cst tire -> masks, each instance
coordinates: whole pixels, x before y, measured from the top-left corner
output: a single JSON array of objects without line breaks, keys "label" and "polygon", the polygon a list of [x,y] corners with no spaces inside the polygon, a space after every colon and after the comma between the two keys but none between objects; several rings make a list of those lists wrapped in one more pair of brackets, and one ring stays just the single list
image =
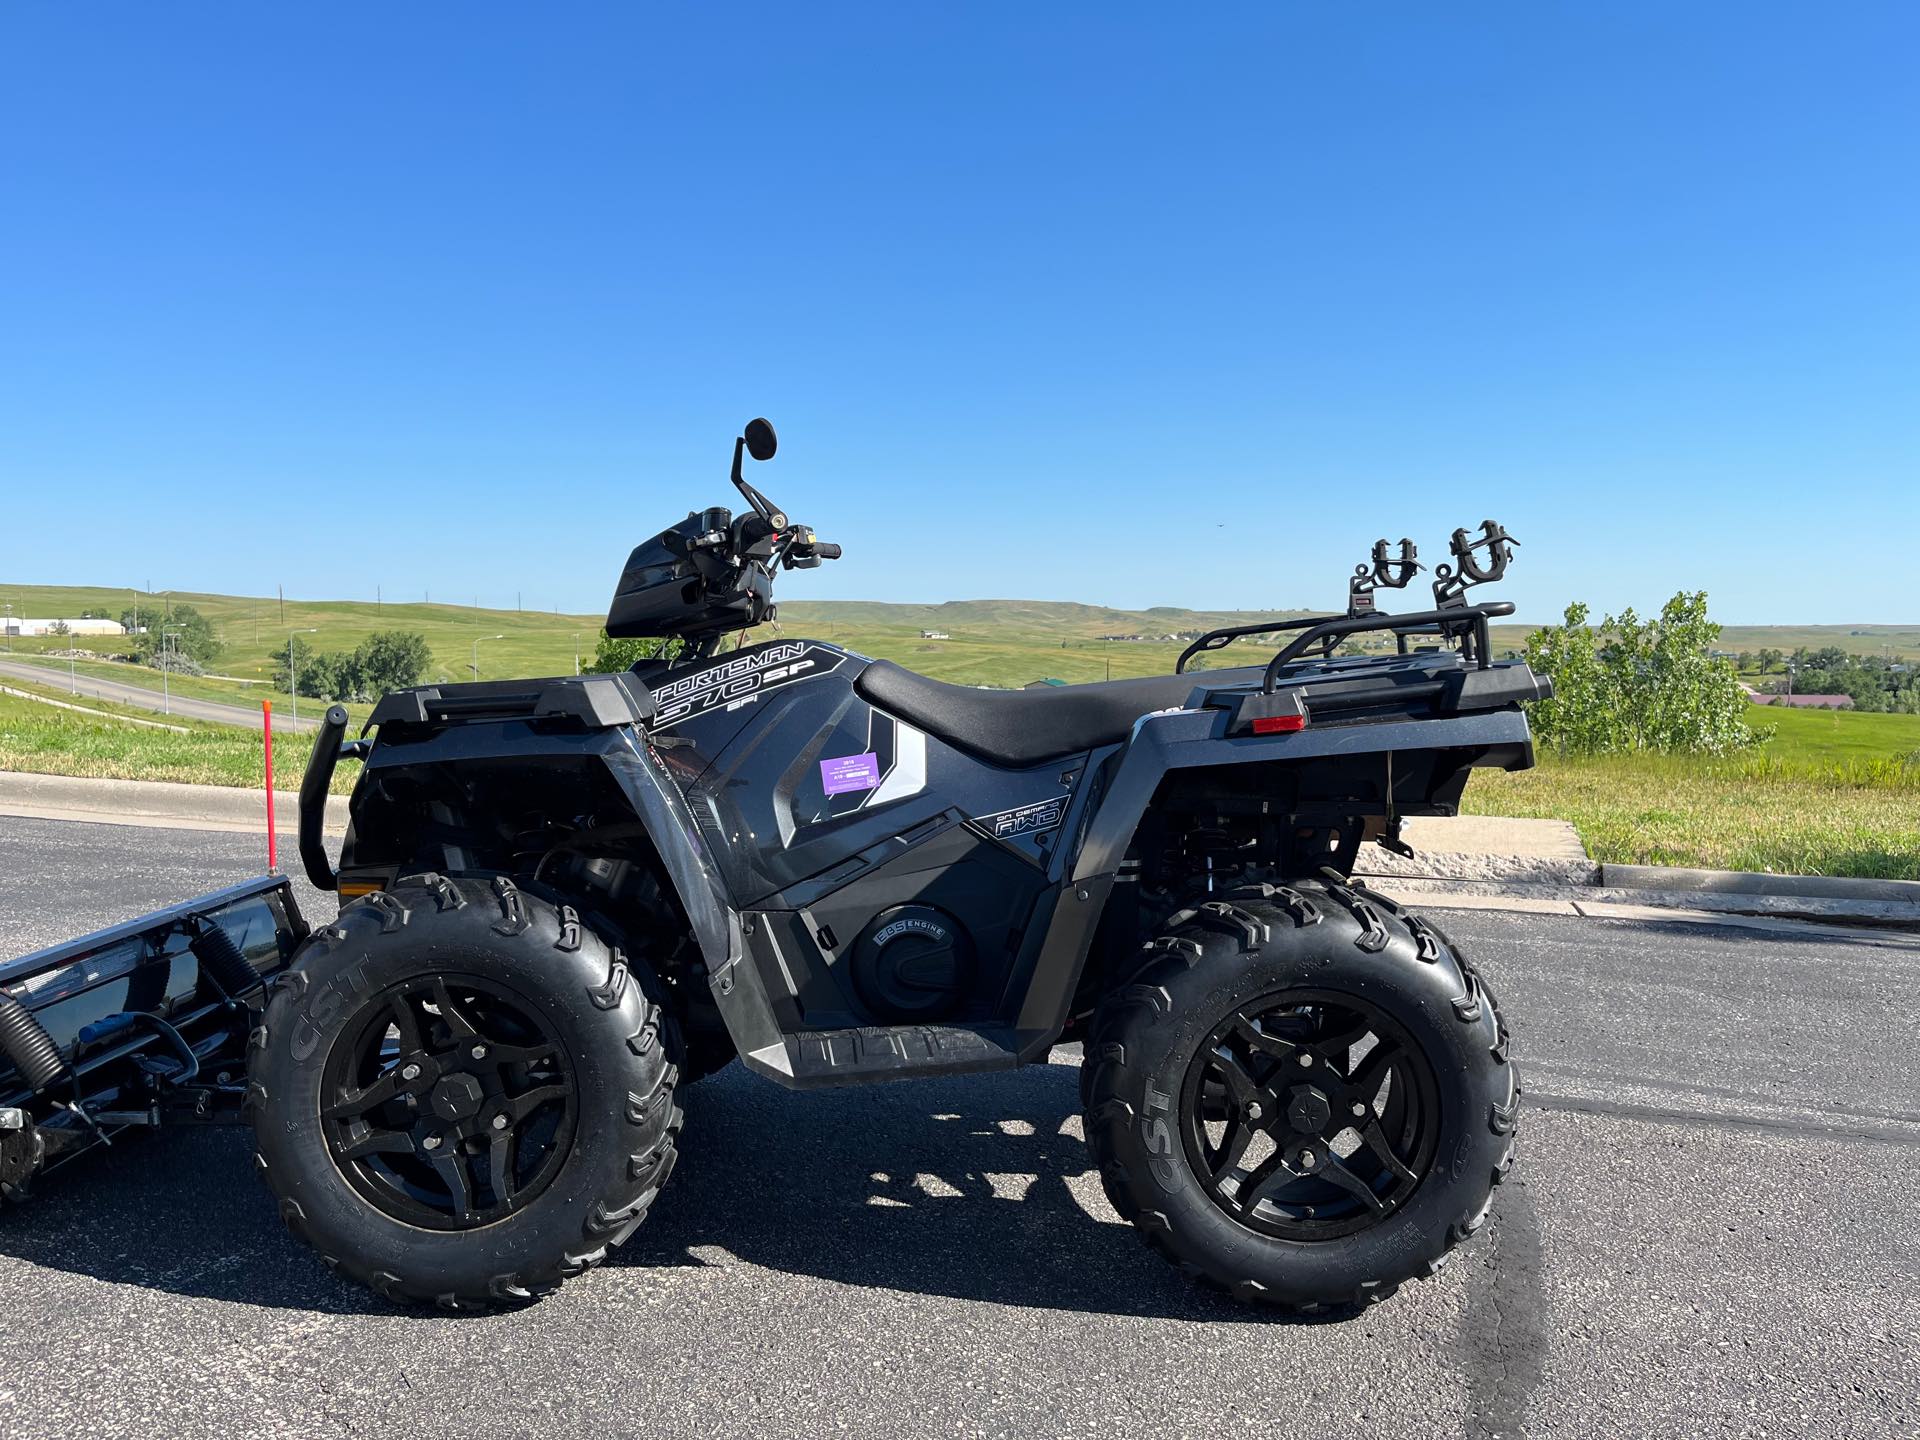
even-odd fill
[{"label": "cst tire", "polygon": [[[1229,891],[1175,915],[1134,976],[1103,999],[1090,1029],[1081,1079],[1087,1138],[1109,1199],[1150,1245],[1187,1274],[1236,1297],[1301,1312],[1349,1312],[1391,1295],[1400,1282],[1432,1274],[1484,1222],[1493,1188],[1511,1168],[1519,1089],[1505,1029],[1489,992],[1440,933],[1382,896],[1331,877]],[[1332,1140],[1343,1115],[1362,1116]],[[1272,1150],[1255,1164],[1262,1134]]]},{"label": "cst tire", "polygon": [[682,1114],[675,1097],[680,1042],[650,983],[571,911],[517,888],[508,878],[452,878],[427,874],[345,906],[335,924],[315,933],[279,982],[251,1042],[247,1107],[255,1129],[256,1167],[290,1232],[337,1272],[394,1301],[461,1310],[530,1301],[599,1263],[641,1223],[673,1167]]}]

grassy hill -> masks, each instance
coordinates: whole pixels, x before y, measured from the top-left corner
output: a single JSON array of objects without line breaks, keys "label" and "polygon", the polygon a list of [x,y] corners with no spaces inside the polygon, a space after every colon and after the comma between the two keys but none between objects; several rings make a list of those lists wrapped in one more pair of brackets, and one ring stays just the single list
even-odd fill
[{"label": "grassy hill", "polygon": [[[785,634],[818,636],[939,678],[964,683],[1018,686],[1047,676],[1073,682],[1168,672],[1183,644],[1156,638],[1106,641],[1105,636],[1157,637],[1298,617],[1307,611],[1206,611],[1164,606],[1134,611],[1063,602],[986,599],[920,605],[859,601],[796,601],[782,605],[780,630]],[[602,616],[487,609],[441,604],[290,600],[184,592],[152,597],[117,588],[0,585],[0,602],[10,603],[16,616],[76,615],[84,608],[101,608],[116,616],[138,600],[142,611],[184,601],[214,621],[226,648],[214,667],[220,674],[258,685],[271,677],[271,654],[285,645],[289,630],[317,630],[303,637],[319,651],[350,649],[374,629],[400,628],[425,634],[434,658],[427,679],[451,682],[470,678],[476,643],[481,678],[572,673],[576,642],[583,657],[591,654]],[[1727,627],[1721,644],[1735,650],[1835,645],[1862,654],[1894,653],[1920,659],[1920,625]],[[1493,629],[1495,652],[1519,648],[1534,626],[1510,623]],[[16,654],[62,648],[60,641],[23,636],[12,641]],[[107,652],[110,641],[81,639],[81,647]],[[941,631],[947,639],[927,640],[921,631]],[[209,681],[207,694],[219,694],[222,682]]]},{"label": "grassy hill", "polygon": [[[1467,793],[1468,811],[1573,820],[1595,858],[1920,879],[1920,717],[1754,708],[1752,720],[1777,732],[1763,748],[1726,759],[1628,755],[1576,761],[1544,755],[1539,769],[1515,776],[1479,771]],[[1049,602],[981,600],[928,605],[801,601],[783,608],[783,633],[816,636],[953,681],[1016,686],[1046,676],[1075,681],[1166,672],[1182,645],[1165,639],[1105,640],[1106,635],[1158,636],[1286,618],[1303,612],[1201,612],[1165,607],[1136,612]],[[465,679],[475,637],[505,636],[479,645],[483,678],[572,672],[574,636],[590,655],[601,617],[477,610],[456,606],[287,601],[283,616],[276,601],[217,595],[177,594],[214,620],[227,647],[217,666],[228,677],[179,682],[181,691],[211,698],[257,698],[289,628],[318,627],[308,639],[324,650],[350,648],[373,629],[402,628],[425,633],[435,656],[429,679]],[[259,784],[259,736],[248,731],[189,723],[187,736],[128,726],[116,706],[87,702],[94,715],[59,709],[65,663],[51,663],[46,683],[8,681],[38,699],[0,696],[0,769],[173,779],[232,785]],[[1920,655],[1920,626],[1728,627],[1722,644],[1731,649],[1839,646],[1858,652]],[[16,615],[72,615],[91,605],[117,614],[132,603],[126,590],[0,586]],[[77,668],[153,684],[153,671],[82,661]],[[1496,627],[1495,649],[1518,648],[1531,626]],[[61,640],[16,639],[16,655],[60,647]],[[289,741],[280,762],[295,773],[306,745]]]}]

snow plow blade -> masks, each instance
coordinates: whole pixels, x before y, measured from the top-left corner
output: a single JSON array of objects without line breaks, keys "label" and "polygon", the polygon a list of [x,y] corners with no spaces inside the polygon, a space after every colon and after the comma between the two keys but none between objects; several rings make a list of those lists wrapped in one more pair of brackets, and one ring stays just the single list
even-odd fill
[{"label": "snow plow blade", "polygon": [[128,1130],[165,1124],[238,1122],[245,1093],[247,1041],[271,980],[285,969],[308,930],[285,876],[268,875],[0,964],[0,1199],[22,1199],[32,1178]]}]

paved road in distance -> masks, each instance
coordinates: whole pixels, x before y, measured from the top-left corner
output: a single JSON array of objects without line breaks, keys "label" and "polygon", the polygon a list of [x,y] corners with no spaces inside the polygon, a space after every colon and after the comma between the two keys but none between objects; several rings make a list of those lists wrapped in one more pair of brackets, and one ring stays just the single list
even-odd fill
[{"label": "paved road in distance", "polygon": [[[24,679],[72,693],[74,700],[98,699],[140,708],[154,713],[257,729],[262,721],[259,705],[232,704],[173,694],[168,698],[158,686],[149,687],[115,679],[81,675],[72,678],[58,663],[0,659],[0,678]],[[273,717],[274,731],[308,731],[317,728],[317,716],[328,702],[311,699],[312,713],[295,720],[284,712],[286,696],[263,695],[277,704]]]}]

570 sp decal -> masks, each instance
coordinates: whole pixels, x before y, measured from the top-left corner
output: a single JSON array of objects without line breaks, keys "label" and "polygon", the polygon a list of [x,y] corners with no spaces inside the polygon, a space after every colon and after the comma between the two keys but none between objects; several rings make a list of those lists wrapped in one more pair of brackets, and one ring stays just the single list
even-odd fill
[{"label": "570 sp decal", "polygon": [[845,657],[844,651],[806,641],[777,642],[654,688],[653,694],[659,709],[649,728],[659,731],[697,714],[736,708],[756,700],[762,692],[801,679],[831,672]]}]

